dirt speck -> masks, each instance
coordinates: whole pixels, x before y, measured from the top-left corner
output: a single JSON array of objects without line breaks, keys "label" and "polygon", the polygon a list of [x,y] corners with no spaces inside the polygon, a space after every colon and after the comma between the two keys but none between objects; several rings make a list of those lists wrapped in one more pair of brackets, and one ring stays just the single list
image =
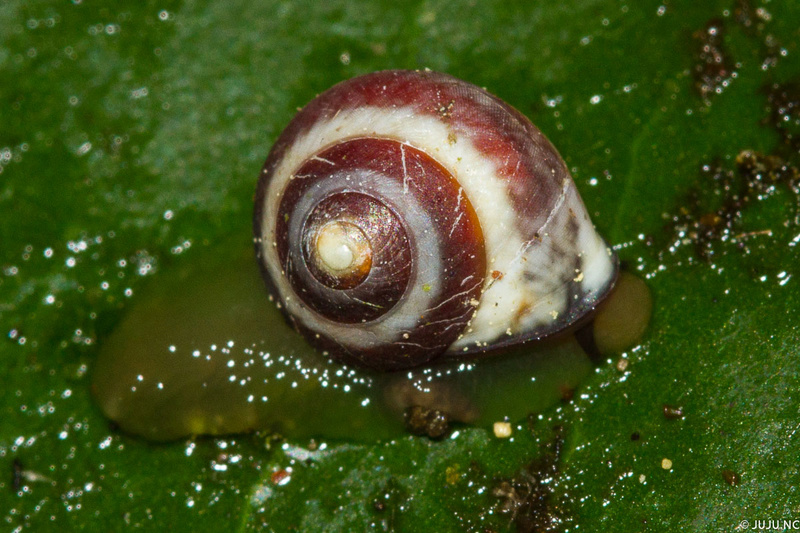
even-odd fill
[{"label": "dirt speck", "polygon": [[696,61],[693,71],[696,90],[708,105],[712,97],[722,92],[736,75],[734,68],[734,63],[724,44],[725,27],[722,19],[711,19],[703,29],[695,32],[693,36],[698,45],[696,55]]}]

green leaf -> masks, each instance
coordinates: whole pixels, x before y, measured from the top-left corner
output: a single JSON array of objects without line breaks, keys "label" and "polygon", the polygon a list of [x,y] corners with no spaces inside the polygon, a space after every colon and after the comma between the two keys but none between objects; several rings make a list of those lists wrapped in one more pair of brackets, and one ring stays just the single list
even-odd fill
[{"label": "green leaf", "polygon": [[[0,431],[0,513],[9,530],[120,530],[128,526],[157,530],[442,531],[525,530],[734,530],[744,520],[796,519],[797,505],[800,347],[798,281],[800,126],[800,12],[792,3],[724,0],[625,3],[611,0],[551,2],[345,2],[125,2],[104,8],[93,2],[8,1],[0,7]],[[158,290],[160,280],[228,240],[246,237],[256,179],[271,144],[298,107],[341,79],[386,68],[432,68],[485,87],[528,115],[563,154],[599,231],[614,245],[628,269],[645,279],[655,298],[653,321],[642,345],[598,364],[569,400],[513,422],[512,439],[497,439],[488,426],[463,427],[443,442],[408,436],[385,441],[273,439],[260,433],[152,444],[118,431],[94,402],[89,381],[102,346],[146,293]]]}]

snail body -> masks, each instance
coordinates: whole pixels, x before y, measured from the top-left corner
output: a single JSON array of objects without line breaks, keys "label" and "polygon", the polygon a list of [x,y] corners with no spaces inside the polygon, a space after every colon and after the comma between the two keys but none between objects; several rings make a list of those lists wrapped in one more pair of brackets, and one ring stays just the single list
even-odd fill
[{"label": "snail body", "polygon": [[375,373],[361,368],[349,368],[318,354],[303,337],[291,330],[275,306],[264,299],[262,278],[252,259],[252,248],[246,227],[225,239],[193,248],[190,253],[162,269],[140,286],[114,330],[100,341],[99,355],[92,365],[91,390],[100,409],[123,433],[161,442],[202,435],[229,435],[255,431],[274,432],[300,443],[312,438],[374,443],[404,436],[404,412],[414,406],[446,414],[448,421],[489,428],[497,420],[522,420],[531,412],[540,412],[561,401],[564,389],[573,389],[591,373],[591,360],[573,337],[569,337],[474,364],[453,361],[392,373]]},{"label": "snail body", "polygon": [[592,312],[613,286],[618,268],[615,256],[594,228],[563,160],[545,136],[522,114],[482,89],[439,72],[383,71],[341,82],[312,101],[292,120],[276,142],[264,166],[255,198],[254,231],[256,254],[269,291],[294,327],[337,359],[384,371],[417,366],[442,356],[452,357],[499,350],[525,341],[544,338],[571,327]]}]

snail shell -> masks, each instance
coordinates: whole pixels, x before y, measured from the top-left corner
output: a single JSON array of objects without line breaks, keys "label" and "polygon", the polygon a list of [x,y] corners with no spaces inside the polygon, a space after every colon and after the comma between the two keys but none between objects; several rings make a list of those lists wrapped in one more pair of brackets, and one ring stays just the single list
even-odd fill
[{"label": "snail shell", "polygon": [[255,199],[254,228],[256,255],[271,294],[294,326],[318,346],[343,361],[383,370],[414,367],[440,356],[491,351],[560,332],[584,318],[612,288],[617,272],[616,256],[595,230],[563,160],[545,136],[522,114],[484,90],[445,74],[426,71],[383,71],[344,81],[315,98],[293,119],[275,143],[262,170]]}]

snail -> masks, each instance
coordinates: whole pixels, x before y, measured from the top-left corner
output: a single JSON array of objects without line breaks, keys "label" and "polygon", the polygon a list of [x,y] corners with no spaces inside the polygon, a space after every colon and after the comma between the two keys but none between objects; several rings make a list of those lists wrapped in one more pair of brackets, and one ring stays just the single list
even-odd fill
[{"label": "snail", "polygon": [[[200,434],[220,435],[266,429],[293,438],[319,437],[369,441],[394,438],[406,430],[442,438],[450,422],[487,427],[499,420],[517,420],[559,402],[592,372],[592,354],[605,357],[640,343],[651,317],[652,299],[644,281],[624,271],[617,277],[618,259],[594,229],[562,159],[540,131],[515,110],[478,87],[434,72],[387,71],[356,78],[333,87],[302,110],[278,139],[265,164],[256,194],[254,226],[258,273],[244,226],[220,242],[194,247],[191,256],[151,278],[115,330],[103,342],[93,371],[91,391],[104,414],[124,432],[160,442]],[[283,322],[287,323],[333,357],[324,359]],[[264,278],[276,306],[267,303],[259,277]],[[572,336],[555,334],[578,328],[590,318],[594,321]],[[524,342],[547,338],[553,340],[528,347]],[[499,351],[506,357],[482,357]],[[405,372],[371,372],[404,368]]]},{"label": "snail", "polygon": [[274,144],[260,175],[255,200],[253,226],[256,255],[269,292],[295,329],[337,360],[376,370],[407,369],[438,360],[502,351],[524,342],[549,337],[584,321],[613,288],[618,270],[616,256],[593,226],[564,161],[544,135],[518,111],[481,88],[440,72],[398,70],[377,72],[341,82],[317,97],[297,114]]}]

